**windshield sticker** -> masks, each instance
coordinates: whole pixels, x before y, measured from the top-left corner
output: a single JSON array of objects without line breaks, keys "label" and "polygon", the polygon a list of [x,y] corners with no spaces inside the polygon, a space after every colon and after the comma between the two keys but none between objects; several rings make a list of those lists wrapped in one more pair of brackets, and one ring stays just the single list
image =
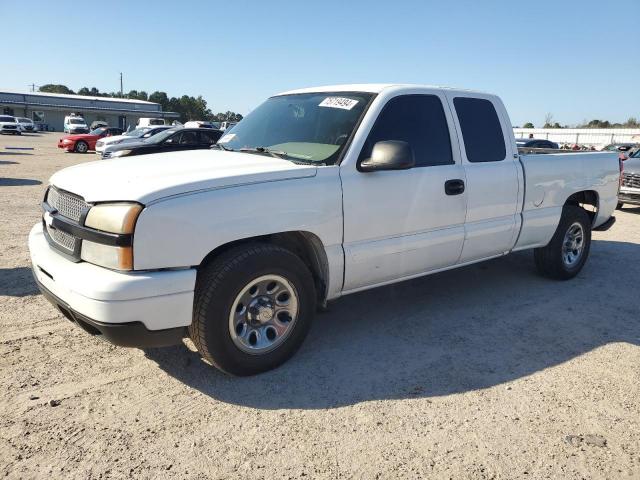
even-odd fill
[{"label": "windshield sticker", "polygon": [[358,100],[354,100],[349,98],[339,97],[327,97],[318,105],[321,107],[326,107],[350,110],[358,103]]},{"label": "windshield sticker", "polygon": [[222,138],[219,139],[217,143],[226,143],[232,140],[237,135],[235,134],[232,133],[224,135]]}]

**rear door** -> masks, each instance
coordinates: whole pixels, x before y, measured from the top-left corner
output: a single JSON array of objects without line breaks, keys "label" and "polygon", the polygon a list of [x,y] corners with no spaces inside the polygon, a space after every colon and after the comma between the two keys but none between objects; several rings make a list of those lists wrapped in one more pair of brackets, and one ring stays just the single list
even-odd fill
[{"label": "rear door", "polygon": [[221,136],[222,132],[215,130],[204,129],[198,132],[199,138],[200,148],[209,148],[216,143]]},{"label": "rear door", "polygon": [[460,264],[505,253],[513,247],[520,222],[518,211],[520,171],[517,165],[517,154],[510,143],[506,144],[505,139],[512,137],[512,130],[501,102],[495,96],[461,92],[447,92],[447,96],[454,113],[454,120],[458,134],[461,138],[460,150],[466,178],[468,196],[465,226],[465,239]]}]

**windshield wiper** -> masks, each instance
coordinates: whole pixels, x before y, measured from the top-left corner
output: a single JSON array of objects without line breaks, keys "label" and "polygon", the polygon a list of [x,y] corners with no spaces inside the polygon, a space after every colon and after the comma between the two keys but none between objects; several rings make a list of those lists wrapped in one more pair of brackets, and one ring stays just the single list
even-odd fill
[{"label": "windshield wiper", "polygon": [[253,148],[245,147],[238,150],[241,152],[254,153],[267,154],[273,156],[271,157],[286,159],[290,160],[289,156],[286,152],[278,150],[272,150],[266,147],[257,147]]},{"label": "windshield wiper", "polygon": [[218,149],[225,151],[235,151],[234,149],[227,147],[224,146],[224,145],[216,143],[217,144],[212,144],[210,148],[213,149],[217,148]]}]

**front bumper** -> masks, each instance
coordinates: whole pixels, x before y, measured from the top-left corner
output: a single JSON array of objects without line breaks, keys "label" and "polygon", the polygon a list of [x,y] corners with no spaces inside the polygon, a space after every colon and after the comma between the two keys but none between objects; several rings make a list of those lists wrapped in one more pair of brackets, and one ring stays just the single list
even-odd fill
[{"label": "front bumper", "polygon": [[618,198],[619,202],[637,205],[640,205],[640,189],[631,188],[626,188],[622,187],[618,194]]},{"label": "front bumper", "polygon": [[166,345],[179,342],[191,322],[196,271],[192,269],[146,272],[116,272],[84,262],[75,263],[67,259],[50,247],[43,233],[42,224],[38,223],[30,232],[29,243],[33,273],[40,290],[65,316],[90,333],[102,336],[116,345],[144,347]]},{"label": "front bumper", "polygon": [[58,148],[61,148],[65,150],[66,151],[73,151],[75,147],[75,142],[73,143],[64,143],[61,141],[59,141],[58,144]]}]

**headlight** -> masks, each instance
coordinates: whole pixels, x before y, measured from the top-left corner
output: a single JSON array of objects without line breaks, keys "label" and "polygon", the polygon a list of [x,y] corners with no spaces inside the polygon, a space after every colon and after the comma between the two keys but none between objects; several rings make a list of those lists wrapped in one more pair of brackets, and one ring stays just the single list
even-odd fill
[{"label": "headlight", "polygon": [[142,205],[135,203],[112,203],[110,204],[99,204],[94,206],[90,209],[85,221],[85,226],[107,232],[121,234],[132,234],[138,216],[142,210]]},{"label": "headlight", "polygon": [[115,144],[119,144],[123,142],[123,140],[117,140],[110,142],[110,144],[115,145]]},{"label": "headlight", "polygon": [[[92,207],[89,211],[85,220],[85,226],[95,229],[111,233],[132,235],[134,231],[137,219],[143,208],[139,203],[112,203],[110,204],[99,204]],[[81,259],[94,264],[108,268],[119,270],[133,270],[133,251],[132,246],[121,247],[102,244],[83,239],[81,251]]]},{"label": "headlight", "polygon": [[121,150],[113,152],[111,156],[112,158],[124,156],[128,155],[133,150]]}]

